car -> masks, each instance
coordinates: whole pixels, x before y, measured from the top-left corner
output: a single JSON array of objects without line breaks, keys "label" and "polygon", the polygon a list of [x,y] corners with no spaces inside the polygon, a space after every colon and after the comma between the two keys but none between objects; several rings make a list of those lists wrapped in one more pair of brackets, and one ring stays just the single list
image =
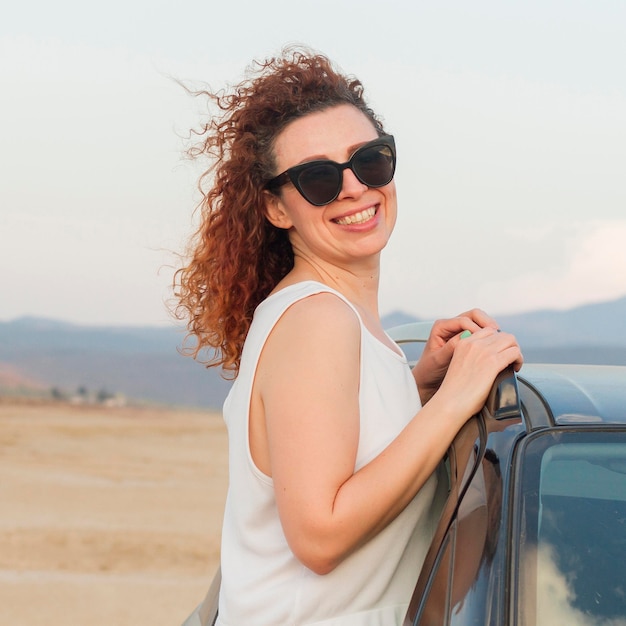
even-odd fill
[{"label": "car", "polygon": [[[499,374],[483,410],[464,425],[450,447],[446,461],[449,479],[449,495],[425,561],[418,576],[404,626],[516,625],[521,626],[626,625],[626,366],[524,365],[519,376],[510,368]],[[424,339],[426,327],[409,325],[390,330],[390,335],[401,344]]]},{"label": "car", "polygon": [[[499,375],[482,410],[466,422],[453,441],[444,460],[449,481],[448,496],[424,563],[416,565],[414,591],[403,626],[583,626],[626,626],[626,366],[577,365],[524,365],[519,375],[509,368]],[[415,323],[392,328],[388,332],[410,356],[412,345],[426,340],[431,324]],[[218,574],[194,621],[183,626],[211,626],[217,615]]]}]

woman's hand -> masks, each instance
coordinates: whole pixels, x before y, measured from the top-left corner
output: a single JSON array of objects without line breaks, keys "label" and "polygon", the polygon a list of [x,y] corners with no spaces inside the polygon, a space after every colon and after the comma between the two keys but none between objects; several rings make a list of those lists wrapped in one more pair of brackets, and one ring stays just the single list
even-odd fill
[{"label": "woman's hand", "polygon": [[455,349],[444,378],[431,403],[441,402],[451,411],[469,416],[477,413],[484,404],[495,379],[502,370],[512,364],[517,371],[522,367],[523,359],[519,345],[512,334],[501,332],[491,327],[485,327],[462,339],[457,340]]},{"label": "woman's hand", "polygon": [[[456,348],[461,338],[461,333],[466,330],[474,333],[484,328],[490,328],[496,331],[499,330],[498,325],[495,320],[479,309],[472,309],[454,318],[439,320],[434,323],[430,336],[426,344],[422,355],[413,371],[423,405],[427,402],[437,390],[445,377]],[[521,357],[515,366],[517,371],[521,366],[522,362]]]}]

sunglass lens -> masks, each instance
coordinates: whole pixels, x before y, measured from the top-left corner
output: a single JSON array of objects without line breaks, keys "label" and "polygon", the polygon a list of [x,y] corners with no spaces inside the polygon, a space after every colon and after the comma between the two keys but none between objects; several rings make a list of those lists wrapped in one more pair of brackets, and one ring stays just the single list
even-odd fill
[{"label": "sunglass lens", "polygon": [[298,184],[302,194],[312,204],[320,206],[329,203],[337,196],[341,189],[341,175],[337,168],[329,164],[316,164],[303,170],[298,177]]},{"label": "sunglass lens", "polygon": [[365,184],[371,187],[380,187],[386,185],[392,180],[395,169],[395,160],[391,147],[381,144],[365,148],[360,152],[356,154],[353,163],[353,170],[359,179]]}]

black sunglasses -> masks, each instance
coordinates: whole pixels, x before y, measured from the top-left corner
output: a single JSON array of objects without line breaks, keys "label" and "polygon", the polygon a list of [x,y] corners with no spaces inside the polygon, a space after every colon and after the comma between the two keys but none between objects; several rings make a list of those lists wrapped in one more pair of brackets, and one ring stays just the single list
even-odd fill
[{"label": "black sunglasses", "polygon": [[347,162],[341,164],[330,160],[315,160],[291,167],[266,183],[265,188],[273,192],[290,181],[303,197],[314,206],[324,206],[334,201],[340,194],[343,183],[343,170],[349,168],[360,182],[372,188],[377,188],[388,184],[393,179],[396,163],[396,150],[393,136],[385,135],[371,141],[358,148]]}]

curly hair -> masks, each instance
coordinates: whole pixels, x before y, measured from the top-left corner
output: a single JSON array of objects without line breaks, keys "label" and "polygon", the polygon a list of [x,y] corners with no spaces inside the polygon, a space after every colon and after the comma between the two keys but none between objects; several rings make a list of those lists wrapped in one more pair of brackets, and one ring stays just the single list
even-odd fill
[{"label": "curly hair", "polygon": [[[242,82],[226,91],[214,92],[207,89],[190,93],[206,98],[217,106],[218,113],[193,134],[200,138],[189,151],[191,157],[207,156],[213,164],[199,177],[201,222],[191,241],[187,264],[176,272],[174,282],[177,319],[186,319],[188,332],[183,353],[189,354],[209,367],[222,365],[223,371],[237,375],[244,342],[256,307],[293,267],[294,257],[287,231],[275,227],[265,217],[265,183],[275,176],[274,142],[282,130],[291,122],[308,114],[346,103],[355,106],[369,118],[379,133],[383,134],[382,123],[364,101],[361,82],[336,70],[328,58],[301,48],[286,48],[280,56],[253,62]],[[199,358],[208,351],[209,358]]]}]

